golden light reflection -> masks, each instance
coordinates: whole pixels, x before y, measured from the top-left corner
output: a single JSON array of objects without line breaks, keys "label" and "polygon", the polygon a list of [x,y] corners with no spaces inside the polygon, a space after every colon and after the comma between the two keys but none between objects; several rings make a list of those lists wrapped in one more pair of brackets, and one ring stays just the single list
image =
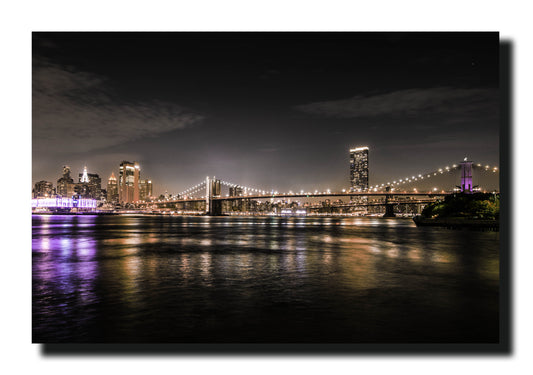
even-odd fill
[{"label": "golden light reflection", "polygon": [[351,289],[364,290],[374,288],[378,283],[379,274],[375,268],[375,263],[378,258],[372,254],[372,246],[368,245],[361,245],[355,250],[347,253],[341,265],[343,274],[344,286]]},{"label": "golden light reflection", "polygon": [[209,239],[202,239],[200,242],[201,245],[204,246],[210,246],[212,245],[212,241]]},{"label": "golden light reflection", "polygon": [[211,268],[212,256],[210,252],[208,252],[200,255],[200,269],[203,280],[205,284],[210,285],[211,285],[212,279],[212,270]]},{"label": "golden light reflection", "polygon": [[456,261],[456,257],[448,252],[436,251],[432,253],[431,260],[432,261],[436,263],[455,263]]},{"label": "golden light reflection", "polygon": [[386,253],[388,257],[393,258],[397,258],[399,255],[399,250],[396,248],[392,248],[394,249],[389,249]]},{"label": "golden light reflection", "polygon": [[180,269],[182,274],[184,278],[188,278],[190,275],[192,270],[191,268],[191,264],[190,255],[188,254],[182,254],[180,258]]},{"label": "golden light reflection", "polygon": [[422,257],[421,252],[419,249],[410,249],[412,250],[408,251],[407,255],[410,260],[417,262],[421,261]]}]

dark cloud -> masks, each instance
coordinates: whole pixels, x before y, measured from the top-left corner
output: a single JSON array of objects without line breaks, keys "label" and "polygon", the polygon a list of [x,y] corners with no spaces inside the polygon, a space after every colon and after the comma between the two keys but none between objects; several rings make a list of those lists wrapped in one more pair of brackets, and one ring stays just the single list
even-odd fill
[{"label": "dark cloud", "polygon": [[187,127],[203,119],[200,115],[191,112],[173,103],[158,101],[140,102],[125,102],[114,97],[110,82],[104,77],[59,65],[43,59],[35,59],[33,67],[33,92],[32,97],[33,139],[34,151],[71,152],[81,152],[103,148],[147,137],[157,136],[163,133]]},{"label": "dark cloud", "polygon": [[497,113],[498,93],[497,89],[469,89],[445,87],[417,89],[408,89],[373,95],[359,95],[346,99],[318,102],[296,106],[296,109],[307,113],[339,118],[355,118],[384,116],[397,117],[409,116],[434,115],[460,116],[463,121],[467,116],[482,113]]}]

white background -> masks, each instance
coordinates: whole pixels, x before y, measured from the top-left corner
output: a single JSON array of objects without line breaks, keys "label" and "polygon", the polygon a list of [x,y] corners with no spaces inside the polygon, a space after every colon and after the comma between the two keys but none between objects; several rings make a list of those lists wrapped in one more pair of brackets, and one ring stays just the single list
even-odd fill
[{"label": "white background", "polygon": [[[0,11],[1,42],[0,49],[1,136],[1,205],[0,309],[1,373],[76,374],[112,373],[131,374],[163,373],[270,374],[278,373],[321,374],[353,373],[428,374],[511,374],[532,373],[533,268],[531,239],[529,233],[531,210],[525,191],[531,184],[531,127],[533,48],[532,12],[527,7],[527,1],[375,1],[265,1],[155,1],[59,1],[44,0],[40,1],[4,1]],[[144,356],[70,357],[44,356],[39,345],[31,344],[31,224],[28,199],[31,187],[31,31],[142,31],[146,30],[163,31],[474,31],[499,31],[502,39],[513,43],[514,115],[512,154],[514,159],[512,189],[514,198],[513,255],[513,313],[514,338],[512,355],[423,356],[410,355],[292,356]]]}]

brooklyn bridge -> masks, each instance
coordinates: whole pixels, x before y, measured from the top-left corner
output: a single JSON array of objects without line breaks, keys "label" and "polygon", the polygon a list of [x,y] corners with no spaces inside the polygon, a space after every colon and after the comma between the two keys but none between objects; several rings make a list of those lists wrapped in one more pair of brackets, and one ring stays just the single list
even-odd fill
[{"label": "brooklyn bridge", "polygon": [[[278,214],[302,214],[327,212],[346,213],[381,213],[386,217],[395,216],[395,212],[419,213],[424,206],[448,195],[459,193],[469,194],[485,190],[477,184],[476,179],[484,175],[499,173],[498,168],[469,161],[465,158],[462,162],[427,172],[395,179],[370,186],[366,189],[355,190],[350,188],[339,191],[306,191],[302,190],[284,192],[240,185],[236,183],[225,181],[219,178],[207,176],[203,181],[183,191],[175,197],[142,204],[142,208],[153,208],[159,210],[174,210],[171,212],[210,215],[221,215],[226,213],[253,212],[261,211],[273,204],[278,204]],[[429,181],[439,179],[443,187],[420,188]],[[498,193],[492,189],[491,193]]]}]

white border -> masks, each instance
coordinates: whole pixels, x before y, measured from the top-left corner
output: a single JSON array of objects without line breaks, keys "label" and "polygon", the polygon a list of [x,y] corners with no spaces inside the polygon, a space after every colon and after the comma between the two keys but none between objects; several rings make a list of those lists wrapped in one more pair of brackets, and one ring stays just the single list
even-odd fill
[{"label": "white border", "polygon": [[[527,235],[531,214],[525,189],[531,186],[531,115],[524,112],[531,108],[531,97],[528,92],[533,81],[531,14],[524,1],[479,1],[449,0],[445,2],[419,1],[287,1],[274,0],[266,1],[123,1],[97,0],[88,2],[58,1],[7,1],[2,8],[1,36],[2,148],[3,173],[2,198],[10,198],[11,203],[2,207],[2,270],[1,274],[2,298],[2,368],[11,373],[25,373],[32,370],[42,374],[74,373],[91,375],[96,372],[133,374],[162,373],[272,374],[277,372],[306,374],[365,373],[417,374],[490,373],[524,373],[531,365],[532,310],[531,283],[532,252]],[[29,112],[31,97],[31,31],[110,31],[114,30],[195,31],[265,31],[500,31],[502,38],[512,40],[514,55],[514,93],[515,125],[513,146],[515,179],[513,193],[515,201],[514,256],[514,348],[511,356],[379,356],[325,357],[316,356],[292,357],[186,357],[46,357],[41,354],[39,346],[31,344],[31,257],[29,208],[20,202],[28,202],[31,185],[31,117]]]}]

